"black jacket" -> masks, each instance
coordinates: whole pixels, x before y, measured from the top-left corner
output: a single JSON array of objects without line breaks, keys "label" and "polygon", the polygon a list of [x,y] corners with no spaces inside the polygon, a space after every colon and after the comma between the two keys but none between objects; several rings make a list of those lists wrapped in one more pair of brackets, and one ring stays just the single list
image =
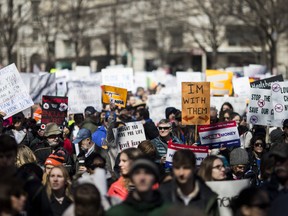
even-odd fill
[{"label": "black jacket", "polygon": [[[211,190],[205,183],[205,182],[198,177],[195,177],[195,182],[196,180],[199,185],[199,191],[198,195],[189,202],[189,206],[194,206],[200,209],[203,209],[208,216],[218,216],[219,212],[217,200],[218,195]],[[177,189],[177,184],[175,180],[174,180],[160,186],[160,191],[162,194],[162,196],[166,202],[176,204],[184,204],[183,200],[179,197],[176,191]]]},{"label": "black jacket", "polygon": [[51,198],[50,203],[53,213],[54,216],[62,216],[62,215],[65,211],[70,205],[71,203],[72,205],[72,201],[66,196],[65,196],[63,201],[61,205],[55,198],[54,195],[51,195]]}]

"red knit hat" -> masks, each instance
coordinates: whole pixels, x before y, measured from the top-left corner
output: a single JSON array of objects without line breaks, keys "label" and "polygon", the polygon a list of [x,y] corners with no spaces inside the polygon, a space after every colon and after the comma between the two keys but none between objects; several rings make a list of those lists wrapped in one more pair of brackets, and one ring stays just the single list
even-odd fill
[{"label": "red knit hat", "polygon": [[50,154],[46,160],[45,163],[45,165],[49,165],[58,166],[63,164],[64,162],[64,157],[59,156],[52,154]]}]

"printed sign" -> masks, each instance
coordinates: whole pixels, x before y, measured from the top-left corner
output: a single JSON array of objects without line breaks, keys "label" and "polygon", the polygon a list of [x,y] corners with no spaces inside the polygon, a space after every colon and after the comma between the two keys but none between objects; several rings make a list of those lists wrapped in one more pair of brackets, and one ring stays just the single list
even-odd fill
[{"label": "printed sign", "polygon": [[240,145],[240,140],[236,122],[234,121],[231,121],[227,122],[223,122],[209,125],[205,126],[198,126],[198,130],[201,143],[201,145],[207,145],[211,148],[230,147],[234,146],[235,147],[239,147]]},{"label": "printed sign", "polygon": [[114,134],[116,138],[116,142],[118,146],[118,150],[121,151],[125,149],[130,148],[132,147],[137,148],[140,143],[146,139],[144,128],[141,122],[140,121],[138,122],[134,122],[126,123],[126,126],[121,127],[116,129],[113,129]]},{"label": "printed sign", "polygon": [[34,105],[34,104],[21,78],[19,72],[16,67],[15,64],[12,64],[6,67],[5,67],[0,70],[0,111],[6,113],[5,119]]},{"label": "printed sign", "polygon": [[56,123],[59,127],[63,127],[65,123],[65,118],[67,117],[68,101],[68,97],[45,96],[44,96],[43,95],[42,102],[42,111],[41,126],[44,130],[46,124],[52,122]]},{"label": "printed sign", "polygon": [[102,72],[102,85],[106,85],[113,86],[126,89],[129,91],[133,91],[134,87],[133,74],[133,69],[131,68],[123,68],[119,67],[117,68],[111,68],[103,69]]},{"label": "printed sign", "polygon": [[92,106],[96,108],[96,110],[101,110],[102,108],[101,95],[101,91],[100,82],[92,81],[75,81],[71,82],[68,82],[68,93],[67,95],[69,99],[69,113],[75,114],[76,113],[83,113],[86,107],[88,106]]},{"label": "printed sign", "polygon": [[271,87],[272,97],[273,106],[274,114],[274,119],[281,119],[279,120],[287,119],[288,117],[288,82],[275,82],[277,83],[273,83]]},{"label": "printed sign", "polygon": [[233,89],[232,84],[233,72],[222,71],[216,70],[206,70],[206,81],[211,83],[211,94],[214,95],[232,95],[232,91]]},{"label": "printed sign", "polygon": [[206,182],[206,183],[211,189],[213,191],[218,194],[218,199],[217,199],[219,207],[219,212],[221,216],[233,216],[230,206],[232,199],[237,197],[241,191],[249,186],[249,179],[243,179],[243,180],[223,181],[216,181]]},{"label": "printed sign", "polygon": [[168,147],[165,166],[171,168],[172,166],[173,155],[174,155],[177,150],[184,149],[188,149],[194,152],[196,157],[196,165],[200,165],[204,159],[208,156],[208,152],[209,148],[207,147],[187,146],[189,145],[178,144],[170,142],[169,144],[168,142]]},{"label": "printed sign", "polygon": [[185,125],[205,125],[210,123],[210,83],[208,82],[182,82],[182,124]]},{"label": "printed sign", "polygon": [[265,89],[269,89],[270,91],[271,87],[271,84],[274,82],[283,82],[283,75],[279,75],[265,79],[255,81],[250,84],[251,88]]},{"label": "printed sign", "polygon": [[112,103],[111,102],[120,107],[126,107],[127,95],[127,89],[120,88],[112,86],[102,86],[102,93],[103,103],[110,104],[108,103]]}]

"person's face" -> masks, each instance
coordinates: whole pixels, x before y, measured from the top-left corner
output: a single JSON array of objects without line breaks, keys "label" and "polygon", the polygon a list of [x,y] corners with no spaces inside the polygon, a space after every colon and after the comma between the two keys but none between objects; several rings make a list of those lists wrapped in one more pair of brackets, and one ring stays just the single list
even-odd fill
[{"label": "person's face", "polygon": [[254,152],[258,153],[262,153],[264,149],[264,145],[262,141],[263,140],[256,140],[254,144],[254,149],[253,147]]},{"label": "person's face", "polygon": [[52,169],[49,176],[49,180],[51,187],[51,189],[55,191],[63,189],[65,186],[65,179],[63,174],[61,170],[62,169],[57,168],[53,168],[55,169]]},{"label": "person's face", "polygon": [[284,126],[283,129],[284,132],[287,136],[288,134],[288,126]]},{"label": "person's face", "polygon": [[24,120],[23,117],[19,116],[13,116],[12,118],[14,127],[16,128],[14,129],[21,129],[22,125]]},{"label": "person's face", "polygon": [[89,150],[91,147],[91,139],[89,138],[85,138],[87,139],[83,139],[80,144],[82,150],[85,151]]},{"label": "person's face", "polygon": [[142,120],[144,119],[140,116],[139,112],[136,112],[135,115],[136,120],[139,120],[137,121]]},{"label": "person's face", "polygon": [[56,135],[51,135],[47,137],[47,142],[48,142],[50,146],[54,146],[58,145],[60,140],[59,141],[59,136],[61,135],[58,135],[54,134]]},{"label": "person's face", "polygon": [[11,198],[12,207],[15,211],[19,213],[23,211],[25,206],[26,200],[26,195],[25,197],[22,193],[19,197],[12,195]]},{"label": "person's face", "polygon": [[9,151],[7,152],[0,152],[0,168],[3,167],[11,167],[15,165],[16,157],[16,153],[13,151]]},{"label": "person's face", "polygon": [[161,137],[167,137],[170,133],[172,130],[170,124],[160,124],[158,127],[159,133]]},{"label": "person's face", "polygon": [[44,135],[45,130],[39,129],[37,132],[40,137],[43,137]]},{"label": "person's face", "polygon": [[192,179],[193,181],[193,174],[194,176],[193,169],[191,167],[181,166],[179,167],[173,167],[173,173],[178,184],[184,184],[189,183]]},{"label": "person's face", "polygon": [[236,121],[237,125],[240,125],[240,120],[241,120],[239,116],[238,115],[236,116],[231,120]]},{"label": "person's face", "polygon": [[287,180],[288,178],[288,158],[284,158],[276,157],[275,160],[275,172],[278,178],[280,179]]},{"label": "person's face", "polygon": [[223,105],[222,110],[222,111],[229,110],[230,110],[230,107],[227,105]]},{"label": "person's face", "polygon": [[173,113],[171,113],[168,118],[170,121],[176,120],[175,119],[175,114]]},{"label": "person's face", "polygon": [[49,164],[47,165],[45,165],[45,172],[48,176],[51,170],[54,166]]},{"label": "person's face", "polygon": [[119,165],[120,169],[122,175],[127,175],[130,169],[131,164],[131,160],[128,158],[127,154],[123,153],[120,156],[120,161]]},{"label": "person's face", "polygon": [[225,113],[224,116],[224,121],[230,121],[231,119],[229,114],[227,113]]},{"label": "person's face", "polygon": [[242,215],[247,216],[265,216],[267,215],[267,211],[270,205],[269,201],[269,197],[268,197],[267,193],[263,192],[261,193],[260,193],[254,202],[251,206],[246,206],[241,207],[241,211]]},{"label": "person's face", "polygon": [[146,192],[152,190],[152,187],[155,181],[155,179],[154,175],[146,170],[147,169],[142,168],[135,171],[132,176],[132,181],[134,184],[137,191],[141,193]]},{"label": "person's face", "polygon": [[222,159],[216,159],[215,161],[214,159],[212,171],[212,176],[213,180],[224,180],[226,177],[225,168],[222,161],[220,160]]},{"label": "person's face", "polygon": [[245,167],[247,166],[243,165],[236,165],[232,167],[232,170],[235,175],[239,177],[242,177],[244,175]]}]

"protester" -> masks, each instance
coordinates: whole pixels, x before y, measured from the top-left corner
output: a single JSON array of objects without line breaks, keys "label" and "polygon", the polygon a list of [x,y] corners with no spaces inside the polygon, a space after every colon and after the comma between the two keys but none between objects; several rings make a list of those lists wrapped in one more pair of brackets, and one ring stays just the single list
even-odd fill
[{"label": "protester", "polygon": [[233,120],[232,119],[232,115],[233,111],[229,109],[226,110],[222,112],[222,116],[220,116],[219,121],[220,122],[225,122]]},{"label": "protester", "polygon": [[167,107],[165,111],[165,115],[167,120],[169,120],[169,122],[173,122],[175,119],[175,114],[179,111],[174,107]]},{"label": "protester", "polygon": [[96,131],[99,125],[100,119],[100,115],[93,106],[89,106],[85,108],[84,113],[85,118],[80,127],[81,128],[85,128],[91,131],[92,134]]},{"label": "protester", "polygon": [[204,181],[195,174],[196,170],[196,159],[194,154],[192,151],[185,149],[181,149],[176,152],[173,157],[173,166],[172,170],[174,178],[173,180],[167,183],[160,185],[160,190],[165,201],[169,203],[180,204],[187,206],[191,206],[200,208],[205,211],[208,216],[219,215],[217,200],[217,196],[204,182]]},{"label": "protester", "polygon": [[152,212],[164,207],[164,202],[159,191],[153,190],[153,186],[158,180],[159,176],[157,167],[152,161],[145,159],[136,159],[133,163],[129,172],[129,177],[131,181],[135,188],[122,203],[112,208],[108,211],[106,215],[108,216],[125,215],[129,216],[140,215],[145,215],[154,214]]},{"label": "protester", "polygon": [[238,127],[242,121],[242,118],[240,114],[236,112],[232,112],[231,115],[231,120],[236,121],[237,125]]},{"label": "protester", "polygon": [[19,145],[18,146],[16,160],[16,164],[18,168],[27,163],[36,163],[36,157],[31,149],[25,145],[21,145],[23,144]]},{"label": "protester", "polygon": [[112,184],[108,191],[108,195],[111,196],[115,196],[121,199],[121,200],[125,200],[128,195],[128,192],[131,191],[131,190],[133,186],[131,181],[130,180],[128,175],[131,167],[134,161],[142,154],[140,150],[135,148],[130,148],[123,150],[120,154],[120,161],[119,166],[120,168],[121,176],[117,181]]},{"label": "protester", "polygon": [[110,115],[110,112],[106,112],[105,114],[105,118],[103,120],[102,124],[92,135],[92,139],[95,144],[100,147],[102,147],[102,146],[105,142],[105,141],[107,134],[107,129],[109,124],[108,123],[108,119]]},{"label": "protester", "polygon": [[226,178],[226,172],[225,167],[221,159],[217,156],[212,155],[207,157],[202,161],[202,162],[198,171],[198,175],[205,181],[216,181],[225,180]]},{"label": "protester", "polygon": [[63,165],[64,161],[64,157],[52,154],[50,154],[46,160],[44,166],[44,172],[42,180],[43,185],[46,185],[47,179],[48,176],[53,167]]},{"label": "protester", "polygon": [[236,180],[243,179],[246,171],[247,171],[247,165],[249,161],[248,154],[245,149],[239,148],[235,148],[237,149],[232,150],[230,154],[230,163],[231,169],[232,179]]},{"label": "protester", "polygon": [[283,136],[283,141],[281,142],[288,143],[288,119],[285,119],[283,123],[283,133],[282,138]]},{"label": "protester", "polygon": [[218,113],[218,109],[217,111],[216,107],[212,106],[211,108],[210,106],[210,124],[218,123],[219,122]]},{"label": "protester", "polygon": [[51,207],[53,212],[54,216],[62,216],[62,215],[72,202],[71,185],[71,183],[69,175],[65,167],[63,166],[58,166],[52,168],[48,176],[48,179],[46,187],[47,194],[49,198]]},{"label": "protester", "polygon": [[69,139],[73,142],[73,141],[76,137],[81,125],[84,120],[84,117],[82,113],[77,113],[73,115],[74,122],[69,126],[69,136],[68,134]]},{"label": "protester", "polygon": [[222,119],[224,118],[224,111],[229,110],[232,112],[234,111],[234,109],[231,103],[227,102],[224,102],[221,107],[220,110],[219,114],[219,118]]}]

